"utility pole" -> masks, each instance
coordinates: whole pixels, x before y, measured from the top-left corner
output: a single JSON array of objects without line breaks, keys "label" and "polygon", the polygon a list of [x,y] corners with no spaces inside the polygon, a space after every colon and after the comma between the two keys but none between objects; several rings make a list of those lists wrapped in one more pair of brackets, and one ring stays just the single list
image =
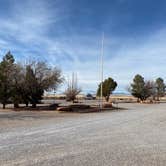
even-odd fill
[{"label": "utility pole", "polygon": [[100,70],[101,74],[100,72],[101,77],[101,81],[100,94],[100,107],[102,110],[103,106],[103,63],[104,49],[104,31],[102,35],[101,49],[100,64],[101,69]]}]

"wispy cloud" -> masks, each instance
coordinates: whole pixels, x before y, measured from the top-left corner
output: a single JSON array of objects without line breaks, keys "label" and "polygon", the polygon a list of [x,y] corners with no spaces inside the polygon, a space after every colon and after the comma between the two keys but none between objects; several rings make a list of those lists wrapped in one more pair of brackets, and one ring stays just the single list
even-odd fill
[{"label": "wispy cloud", "polygon": [[[155,79],[160,76],[165,78],[165,66],[166,56],[165,58],[166,51],[165,46],[166,42],[165,29],[166,28],[159,30],[149,36],[145,40],[144,36],[141,40],[139,37],[133,39],[129,38],[117,39],[111,36],[106,39],[104,59],[104,74],[105,78],[109,76],[113,77],[117,81],[119,85],[117,90],[126,91],[126,87],[130,84],[134,76],[138,73],[142,74],[147,79]],[[80,83],[82,84],[83,88],[87,90],[96,88],[99,81],[99,67],[100,46],[99,44],[100,40],[96,41],[96,37],[89,36],[90,40],[94,39],[92,46],[88,45],[79,45],[77,53],[78,58],[71,62],[71,68],[65,72],[68,76],[72,71],[77,71]],[[85,53],[86,58],[85,62],[81,60],[82,53]],[[74,49],[71,50],[69,54],[74,55],[75,53]],[[120,47],[114,47],[116,42]],[[72,47],[70,48],[74,48],[75,44],[74,42]],[[63,49],[68,50],[67,47]],[[80,41],[82,39],[77,39]],[[114,40],[114,42],[111,41]]]},{"label": "wispy cloud", "polygon": [[34,49],[34,50],[38,51],[42,48],[47,46],[48,45],[55,43],[54,44],[56,48],[56,41],[52,40],[48,36],[50,29],[50,28],[53,24],[55,26],[60,19],[63,19],[63,17],[59,17],[59,6],[55,2],[49,3],[43,0],[37,1],[27,0],[25,1],[14,1],[12,4],[12,9],[11,7],[10,13],[11,17],[0,17],[1,26],[0,29],[1,44],[4,43],[8,43],[10,44],[4,48],[9,49],[17,49],[18,47],[22,47],[22,49],[29,48],[30,52]]}]

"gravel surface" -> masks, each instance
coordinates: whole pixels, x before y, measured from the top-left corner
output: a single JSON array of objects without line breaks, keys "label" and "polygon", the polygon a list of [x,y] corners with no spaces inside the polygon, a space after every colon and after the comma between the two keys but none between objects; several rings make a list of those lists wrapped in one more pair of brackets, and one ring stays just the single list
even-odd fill
[{"label": "gravel surface", "polygon": [[100,166],[165,166],[166,164],[166,104],[120,104],[120,107],[128,108],[129,109],[111,112],[91,113],[83,114],[48,112],[24,112],[0,111],[0,166],[29,166],[33,165],[38,166]]}]

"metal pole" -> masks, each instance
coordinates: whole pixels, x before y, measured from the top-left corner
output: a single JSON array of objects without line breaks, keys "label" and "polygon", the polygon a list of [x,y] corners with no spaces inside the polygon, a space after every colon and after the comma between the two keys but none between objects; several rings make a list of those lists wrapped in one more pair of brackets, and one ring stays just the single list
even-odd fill
[{"label": "metal pole", "polygon": [[101,52],[101,58],[100,56],[101,60],[100,58],[101,66],[101,81],[100,94],[100,107],[102,110],[103,106],[103,63],[104,49],[104,32],[102,35],[102,41],[101,45],[102,43]]}]

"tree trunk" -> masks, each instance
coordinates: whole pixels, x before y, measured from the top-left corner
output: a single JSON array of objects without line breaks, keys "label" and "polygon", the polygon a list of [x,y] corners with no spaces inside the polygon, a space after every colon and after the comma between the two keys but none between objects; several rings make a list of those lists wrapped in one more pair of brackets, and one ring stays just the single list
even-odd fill
[{"label": "tree trunk", "polygon": [[26,107],[28,107],[28,102],[24,103],[26,104]]},{"label": "tree trunk", "polygon": [[153,98],[154,102],[156,99],[156,97],[154,95]]},{"label": "tree trunk", "polygon": [[18,103],[14,103],[14,108],[19,108],[19,104]]},{"label": "tree trunk", "polygon": [[105,98],[107,103],[109,100],[109,96],[106,96]]},{"label": "tree trunk", "polygon": [[5,109],[6,108],[6,104],[4,102],[3,104],[3,109]]},{"label": "tree trunk", "polygon": [[160,101],[160,97],[158,95],[157,97],[157,101]]},{"label": "tree trunk", "polygon": [[32,106],[32,108],[36,108],[36,103],[33,103]]}]

